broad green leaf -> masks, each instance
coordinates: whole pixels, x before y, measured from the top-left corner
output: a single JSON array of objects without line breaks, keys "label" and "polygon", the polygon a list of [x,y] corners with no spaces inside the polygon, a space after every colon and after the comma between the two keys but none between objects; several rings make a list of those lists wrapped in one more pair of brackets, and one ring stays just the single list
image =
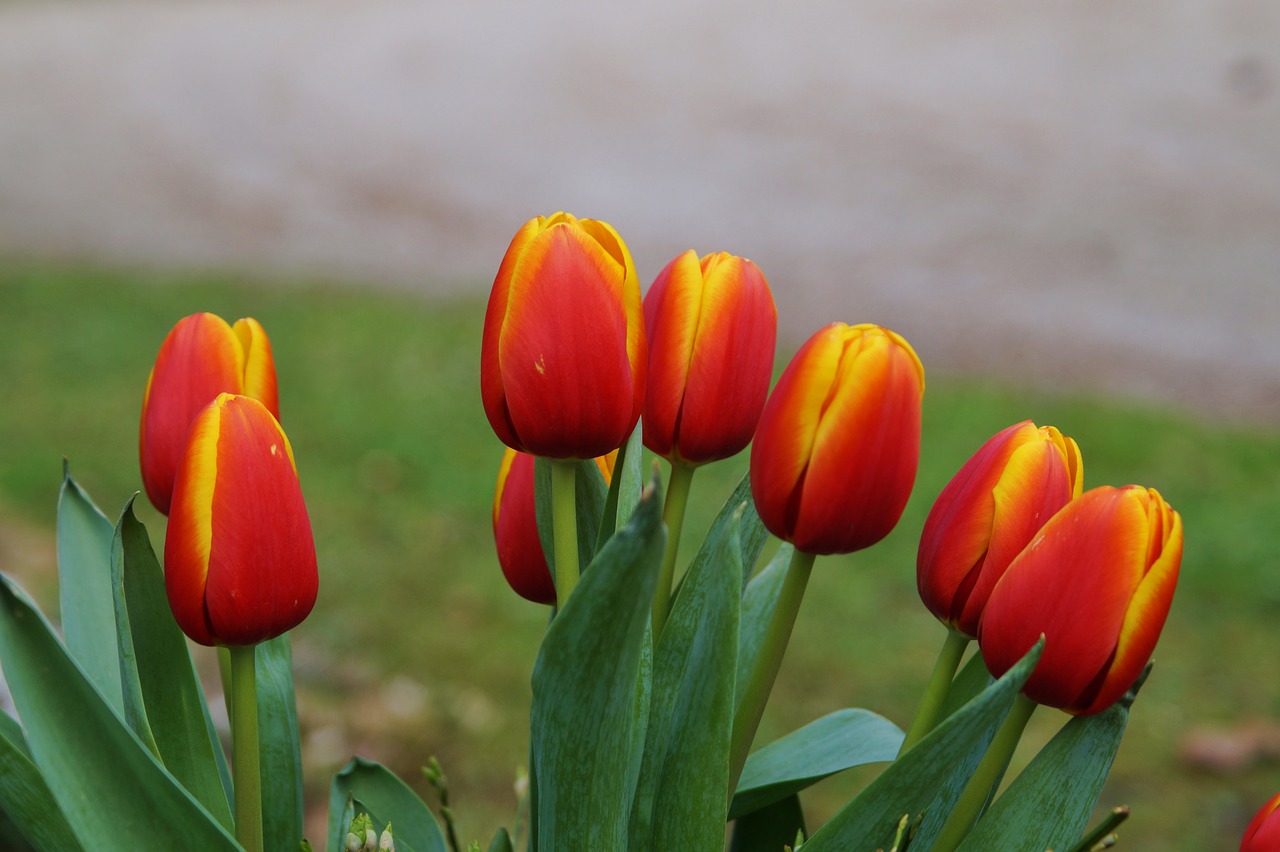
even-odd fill
[{"label": "broad green leaf", "polygon": [[[578,545],[580,570],[585,570],[595,552],[599,525],[604,509],[608,488],[602,473],[594,460],[576,462],[575,489]],[[535,463],[535,506],[539,535],[548,565],[555,565],[551,487],[551,461],[540,456]]]},{"label": "broad green leaf", "polygon": [[766,566],[746,584],[741,606],[739,646],[734,704],[739,704],[757,657],[765,634],[773,616],[777,599],[788,569],[794,550],[792,544],[784,543]]},{"label": "broad green leaf", "polygon": [[255,655],[258,713],[260,766],[264,838],[265,849],[294,849],[298,847],[303,828],[303,804],[302,773],[297,712],[293,681],[290,635],[286,633],[257,645]]},{"label": "broad green leaf", "polygon": [[744,475],[714,519],[695,559],[700,558],[702,553],[715,545],[722,529],[733,523],[737,530],[741,567],[741,590],[745,590],[768,534],[756,510],[750,487],[749,475]]},{"label": "broad green leaf", "polygon": [[1072,718],[1050,741],[999,797],[961,844],[959,852],[980,852],[998,847],[1013,852],[1068,848],[1079,839],[1098,800],[1126,727],[1129,709],[1120,703],[1097,715]]},{"label": "broad green leaf", "polygon": [[642,423],[638,422],[625,444],[619,449],[602,514],[595,550],[600,550],[617,529],[630,518],[638,502],[643,484],[641,467],[642,447]]},{"label": "broad green leaf", "polygon": [[596,557],[545,634],[534,668],[531,718],[532,776],[537,780],[537,846],[544,850],[626,848],[628,816],[636,779],[632,776],[632,753],[638,726],[636,695],[645,631],[665,538],[660,516],[661,499],[655,484],[645,495],[631,520],[613,536]]},{"label": "broad green leaf", "polygon": [[121,678],[125,718],[139,738],[150,747],[173,776],[229,831],[233,828],[228,785],[224,786],[225,759],[213,728],[207,722],[207,706],[183,634],[171,613],[164,585],[164,577],[143,524],[135,517],[132,498],[125,506],[115,530],[111,553],[111,579],[119,636]]},{"label": "broad green leaf", "polygon": [[64,478],[59,495],[56,532],[61,624],[67,650],[79,664],[94,685],[118,713],[123,709],[111,575],[113,525],[75,481],[64,462]]},{"label": "broad green leaf", "polygon": [[[17,740],[12,737],[17,724],[6,714],[0,714],[14,725],[4,724],[0,734],[0,808],[25,839],[39,849],[76,851],[83,848],[76,838],[39,771],[31,759],[19,728]],[[16,846],[6,837],[4,847]]]},{"label": "broad green leaf", "polygon": [[794,846],[798,832],[805,832],[803,813],[798,795],[792,794],[771,804],[736,819],[728,852],[781,852],[786,845]]},{"label": "broad green leaf", "polygon": [[792,795],[824,778],[852,767],[894,760],[905,735],[893,722],[867,710],[846,708],[829,714],[753,752],[747,760],[728,814],[730,819],[736,819]]},{"label": "broad green leaf", "polygon": [[505,828],[500,828],[492,840],[488,848],[488,852],[514,852],[513,842],[508,832]]},{"label": "broad green leaf", "polygon": [[6,712],[0,711],[0,736],[7,740],[11,745],[29,758],[30,750],[26,742],[25,734],[17,720]]},{"label": "broad green leaf", "polygon": [[351,821],[350,817],[343,819],[349,802],[354,802],[354,813],[368,813],[380,834],[388,822],[392,823],[397,852],[447,852],[446,842],[438,823],[423,800],[399,778],[380,764],[356,757],[342,770],[334,776],[330,790],[330,849],[342,849],[331,840],[336,837],[339,845]]},{"label": "broad green leaf", "polygon": [[805,852],[890,848],[898,823],[905,814],[914,820],[922,812],[927,817],[912,845],[920,849],[929,849],[938,828],[949,814],[964,785],[1039,658],[1043,645],[1043,639],[1015,666],[895,761],[805,844]]},{"label": "broad green leaf", "polygon": [[651,707],[640,777],[630,824],[630,849],[705,849],[723,845],[730,736],[733,723],[741,565],[738,525],[745,508],[741,506],[727,524],[713,527],[711,546],[702,549],[690,567],[655,651]]},{"label": "broad green leaf", "polygon": [[130,846],[159,837],[169,845],[193,852],[239,849],[234,840],[200,804],[175,781],[119,717],[59,643],[47,622],[21,591],[6,578],[0,577],[0,654],[36,765],[75,834],[86,849],[104,849],[104,838],[119,839],[121,845]]},{"label": "broad green leaf", "polygon": [[952,682],[939,713],[939,721],[945,719],[981,692],[992,680],[980,652],[975,648],[967,662],[962,666]]}]

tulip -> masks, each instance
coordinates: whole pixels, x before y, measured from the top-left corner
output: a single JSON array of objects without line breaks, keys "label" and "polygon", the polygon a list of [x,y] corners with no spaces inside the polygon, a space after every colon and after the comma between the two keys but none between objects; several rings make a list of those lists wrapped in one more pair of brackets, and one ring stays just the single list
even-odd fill
[{"label": "tulip", "polygon": [[1280,792],[1269,800],[1255,815],[1244,832],[1240,847],[1240,852],[1272,852],[1280,848]]},{"label": "tulip", "polygon": [[643,406],[647,357],[638,280],[630,253],[614,229],[606,223],[559,213],[530,220],[515,235],[498,270],[486,311],[481,352],[481,394],[487,417],[499,438],[510,448],[556,459],[589,459],[619,448],[634,428]]},{"label": "tulip", "polygon": [[1131,485],[1123,488],[1101,487],[1085,492],[1052,517],[1010,565],[990,595],[979,628],[979,645],[990,672],[999,677],[1030,649],[1042,634],[1046,640],[1043,655],[1023,691],[1033,702],[1061,708],[1074,715],[1090,715],[1106,709],[1124,695],[1147,664],[1167,616],[1179,572],[1183,543],[1182,518],[1152,489]]},{"label": "tulip", "polygon": [[139,441],[142,478],[148,498],[163,515],[169,513],[175,476],[186,441],[187,432],[194,416],[222,392],[240,394],[259,399],[278,420],[279,410],[275,369],[269,340],[261,325],[252,318],[239,319],[233,327],[212,313],[198,313],[180,320],[164,340],[150,375],[144,397]]},{"label": "tulip", "polygon": [[[506,448],[499,471],[493,508],[493,528],[499,564],[509,585],[520,596],[535,603],[550,604],[556,601],[556,588],[542,548],[537,525],[535,502],[535,457]],[[595,459],[606,481],[610,480],[616,453]]]},{"label": "tulip", "polygon": [[203,645],[249,646],[279,635],[300,623],[311,610],[317,595],[318,575],[312,532],[288,440],[275,418],[262,403],[252,398],[223,393],[199,413],[191,425],[188,442],[177,471],[164,550],[166,592],[178,624],[189,637]]},{"label": "tulip", "polygon": [[819,331],[797,352],[766,403],[756,430],[750,462],[751,487],[759,514],[769,531],[806,552],[815,554],[848,553],[878,543],[897,523],[910,494],[918,464],[924,372],[918,357],[905,339],[890,330],[867,324],[851,326],[836,322]]},{"label": "tulip", "polygon": [[701,261],[691,249],[671,261],[658,276],[644,300],[645,330],[649,349],[648,378],[643,419],[644,445],[670,462],[694,466],[732,456],[745,448],[751,439],[768,393],[773,366],[777,313],[767,281],[753,262],[723,252],[704,256]]},{"label": "tulip", "polygon": [[1045,522],[1082,491],[1082,460],[1076,443],[1051,426],[1037,428],[1030,420],[1006,428],[987,441],[965,464],[941,492],[924,525],[917,557],[917,582],[922,601],[938,619],[968,637],[976,637],[979,620],[989,594],[1009,564]]}]

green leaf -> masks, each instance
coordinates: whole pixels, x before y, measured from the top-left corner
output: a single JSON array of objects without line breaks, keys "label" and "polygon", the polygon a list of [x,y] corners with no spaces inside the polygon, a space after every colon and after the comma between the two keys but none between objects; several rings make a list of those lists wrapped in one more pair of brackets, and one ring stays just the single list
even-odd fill
[{"label": "green leaf", "polygon": [[798,795],[792,794],[739,818],[734,823],[729,852],[780,852],[785,846],[794,845],[797,833],[805,831],[804,817]]},{"label": "green leaf", "polygon": [[61,622],[66,648],[95,686],[118,713],[123,709],[111,575],[113,526],[71,476],[64,461],[64,478],[59,495],[56,531]]},{"label": "green leaf", "polygon": [[642,423],[638,422],[625,444],[619,449],[602,516],[595,551],[600,550],[617,529],[631,517],[638,503],[643,484],[641,467],[642,449]]},{"label": "green leaf", "polygon": [[[260,768],[264,839],[265,849],[292,849],[298,846],[303,832],[303,796],[299,730],[293,681],[290,636],[286,633],[273,639],[258,644],[255,653],[258,713]],[[400,823],[398,818],[395,823],[398,832]]]},{"label": "green leaf", "polygon": [[537,780],[537,847],[544,849],[626,849],[628,815],[635,786],[632,765],[638,726],[636,692],[639,680],[643,642],[665,538],[660,516],[661,500],[656,486],[647,490],[632,519],[601,550],[545,634],[534,669],[531,720],[532,777]]},{"label": "green leaf", "polygon": [[766,632],[774,613],[777,599],[788,569],[794,550],[792,544],[784,543],[766,566],[746,584],[741,606],[739,647],[734,704],[739,705],[748,680],[753,669]]},{"label": "green leaf", "polygon": [[631,817],[629,849],[707,849],[723,845],[730,736],[733,724],[741,566],[738,524],[746,507],[740,505],[727,524],[713,527],[711,546],[702,549],[689,568],[655,652],[651,706],[639,784]]},{"label": "green leaf", "polygon": [[375,825],[375,830],[381,833],[388,821],[392,823],[397,852],[447,852],[446,841],[436,820],[423,800],[400,779],[381,764],[356,757],[334,776],[330,790],[330,850],[341,849],[341,842],[352,818],[344,816],[351,802],[353,812],[368,813]]},{"label": "green leaf", "polygon": [[200,804],[172,778],[114,711],[56,639],[51,628],[22,591],[7,578],[0,577],[0,654],[36,765],[75,834],[87,849],[130,847],[163,838],[166,844],[192,852],[239,849],[234,840]]},{"label": "green leaf", "polygon": [[901,817],[925,814],[926,820],[911,845],[928,850],[939,827],[953,807],[967,780],[1041,655],[1043,639],[1016,665],[963,708],[943,722],[896,761],[805,843],[805,852],[858,849],[890,848]]},{"label": "green leaf", "polygon": [[[594,460],[576,462],[575,487],[577,527],[580,572],[588,565],[595,552],[600,521],[604,510],[608,488],[600,469]],[[540,457],[535,460],[535,507],[539,536],[548,565],[555,565],[552,516],[551,477],[551,460]]]},{"label": "green leaf", "polygon": [[[1,714],[6,721],[0,730],[0,807],[25,839],[40,849],[77,851],[83,848],[76,838],[39,771],[28,754],[26,744],[16,723],[8,714]],[[5,839],[5,848],[9,848],[9,838]],[[16,741],[13,736],[16,728],[18,736]]]},{"label": "green leaf", "polygon": [[493,839],[488,847],[488,852],[514,852],[514,848],[512,840],[508,832],[505,828],[499,828]]},{"label": "green leaf", "polygon": [[1117,751],[1127,723],[1128,709],[1118,703],[1100,714],[1073,718],[1045,746],[1000,796],[961,844],[960,852],[980,852],[998,847],[1011,852],[1069,848],[1085,830]]},{"label": "green leaf", "polygon": [[126,505],[115,529],[111,552],[111,580],[118,630],[125,719],[137,735],[158,757],[169,771],[228,831],[232,829],[229,783],[224,784],[225,756],[207,715],[207,705],[188,650],[185,637],[171,613],[164,585],[164,578],[145,528],[134,513],[132,497]]},{"label": "green leaf", "polygon": [[852,767],[894,760],[905,735],[893,722],[867,710],[846,708],[826,715],[752,753],[746,763],[728,815],[730,819],[736,819],[792,795],[824,778]]},{"label": "green leaf", "polygon": [[975,649],[970,657],[953,680],[939,713],[939,721],[945,719],[977,695],[990,684],[992,680],[980,652]]},{"label": "green leaf", "polygon": [[731,523],[736,527],[739,547],[741,570],[741,589],[745,591],[768,534],[756,510],[750,487],[749,474],[743,477],[722,506],[711,526],[695,559],[699,558],[702,553],[715,545],[722,530]]}]

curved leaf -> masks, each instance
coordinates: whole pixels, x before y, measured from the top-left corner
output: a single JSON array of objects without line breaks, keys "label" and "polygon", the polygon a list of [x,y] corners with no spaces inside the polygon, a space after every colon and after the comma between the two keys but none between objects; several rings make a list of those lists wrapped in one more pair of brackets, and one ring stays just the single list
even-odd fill
[{"label": "curved leaf", "polygon": [[302,836],[304,809],[299,729],[293,680],[290,633],[258,644],[255,653],[259,735],[260,785],[262,798],[264,849],[297,849]]},{"label": "curved leaf", "polygon": [[746,584],[741,605],[739,647],[735,693],[735,705],[741,702],[742,695],[754,666],[766,631],[773,617],[777,599],[795,548],[790,543],[784,543],[766,566]]},{"label": "curved leaf", "polygon": [[[368,813],[380,834],[388,822],[392,823],[396,850],[400,852],[447,852],[446,841],[435,818],[421,798],[390,770],[380,764],[355,757],[334,777],[330,789],[330,836],[334,836],[334,814],[343,815],[348,802],[354,801],[354,813]],[[342,838],[350,820],[343,824],[340,816],[337,837]]]},{"label": "curved leaf", "polygon": [[40,849],[77,851],[83,848],[79,843],[27,751],[25,742],[20,735],[16,741],[12,738],[16,724],[8,714],[0,714],[7,721],[0,733],[0,807],[23,837]]}]

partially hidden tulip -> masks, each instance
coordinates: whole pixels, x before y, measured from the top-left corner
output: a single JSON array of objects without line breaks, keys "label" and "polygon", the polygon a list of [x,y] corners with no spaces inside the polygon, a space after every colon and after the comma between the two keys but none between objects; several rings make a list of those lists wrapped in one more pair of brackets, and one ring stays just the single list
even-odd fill
[{"label": "partially hidden tulip", "polygon": [[[553,578],[542,548],[537,526],[535,492],[535,456],[506,448],[498,474],[493,507],[493,526],[496,549],[500,567],[509,585],[519,596],[536,603],[551,604],[556,602],[556,592]],[[616,452],[595,459],[606,481],[611,479]]]},{"label": "partially hidden tulip", "polygon": [[989,670],[998,677],[1017,662],[1044,635],[1045,651],[1022,692],[1037,703],[1060,708],[1078,716],[1100,712],[1121,698],[1134,683],[1149,660],[1167,616],[1178,578],[1183,548],[1182,519],[1155,490],[1133,485],[1122,488],[1102,487],[1084,492],[1051,518],[1010,565],[990,595],[979,628],[978,642]]},{"label": "partially hidden tulip", "polygon": [[1275,852],[1280,849],[1280,793],[1277,793],[1257,812],[1244,832],[1240,847],[1240,852]]},{"label": "partially hidden tulip", "polygon": [[756,430],[750,460],[750,484],[759,515],[770,532],[806,552],[816,554],[846,553],[866,548],[884,538],[898,522],[910,494],[918,467],[924,373],[920,360],[904,338],[881,326],[834,323],[816,332],[795,355],[768,399]]},{"label": "partially hidden tulip", "polygon": [[289,442],[274,415],[261,403],[251,397],[221,394],[195,417],[176,476],[164,551],[165,583],[170,606],[181,629],[195,641],[205,645],[250,645],[278,636],[303,621],[315,603],[318,579],[314,541]]},{"label": "partially hidden tulip", "polygon": [[607,223],[560,213],[530,220],[515,235],[503,259],[493,285],[484,322],[481,356],[481,395],[486,414],[497,436],[512,449],[557,459],[590,459],[619,448],[634,428],[643,407],[647,358],[639,285],[632,257],[618,233]]},{"label": "partially hidden tulip", "polygon": [[700,258],[691,249],[671,261],[658,276],[644,299],[644,320],[649,353],[647,389],[642,423],[644,445],[667,460],[693,466],[725,458],[740,452],[750,442],[768,393],[772,374],[778,314],[766,279],[752,261],[722,252]]},{"label": "partially hidden tulip", "polygon": [[1052,426],[1038,427],[1029,420],[1007,427],[988,440],[963,466],[940,493],[925,522],[917,556],[917,584],[923,603],[939,620],[970,638],[977,637],[979,620],[992,589],[1010,564],[1048,519],[1082,491],[1082,461],[1077,443]]},{"label": "partially hidden tulip", "polygon": [[249,396],[260,400],[278,420],[279,414],[276,374],[269,340],[261,325],[253,318],[241,318],[233,326],[212,313],[197,313],[180,320],[165,338],[150,374],[144,396],[139,442],[142,479],[147,496],[160,513],[168,515],[174,481],[190,424],[197,413],[223,392]]}]

